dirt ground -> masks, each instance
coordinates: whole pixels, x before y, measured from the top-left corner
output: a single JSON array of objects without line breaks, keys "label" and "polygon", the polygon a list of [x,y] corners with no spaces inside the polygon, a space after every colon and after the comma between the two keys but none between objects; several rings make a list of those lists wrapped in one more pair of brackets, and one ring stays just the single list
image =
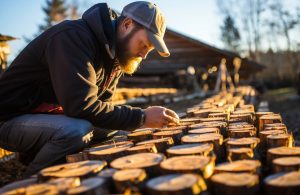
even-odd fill
[{"label": "dirt ground", "polygon": [[[287,125],[289,132],[292,132],[294,136],[296,145],[300,147],[300,96],[297,96],[295,89],[291,88],[285,88],[281,89],[273,90],[261,95],[261,100],[265,100],[269,102],[270,111],[282,114],[283,122]],[[12,159],[4,163],[0,161],[0,187],[10,182],[20,179],[22,174],[26,167],[16,160]],[[176,111],[178,113],[185,112],[186,108],[190,107],[201,102],[202,99],[199,98],[191,100],[178,102],[176,103],[171,103],[165,106]]]}]

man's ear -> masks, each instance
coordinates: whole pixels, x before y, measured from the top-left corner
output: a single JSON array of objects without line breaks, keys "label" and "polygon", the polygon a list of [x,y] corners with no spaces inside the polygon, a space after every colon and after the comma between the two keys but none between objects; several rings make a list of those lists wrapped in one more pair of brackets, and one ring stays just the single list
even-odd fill
[{"label": "man's ear", "polygon": [[123,20],[123,21],[121,25],[121,27],[123,31],[123,32],[127,32],[129,30],[130,32],[130,30],[134,25],[133,20],[131,18],[127,17]]}]

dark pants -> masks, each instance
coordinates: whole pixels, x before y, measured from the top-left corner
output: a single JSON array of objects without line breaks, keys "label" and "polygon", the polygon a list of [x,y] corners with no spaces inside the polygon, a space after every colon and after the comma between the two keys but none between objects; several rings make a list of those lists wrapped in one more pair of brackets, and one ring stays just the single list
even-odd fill
[{"label": "dark pants", "polygon": [[94,127],[91,123],[85,120],[81,119],[68,117],[64,115],[34,114],[27,114],[16,117],[1,124],[0,129],[0,147],[14,152],[18,152],[22,155],[26,155],[27,159],[31,160],[23,177],[28,177],[42,169],[49,166],[65,162],[65,157],[66,155],[75,153],[87,147],[91,144],[92,139],[100,141],[105,139],[109,133],[113,134],[111,130],[107,130]]}]

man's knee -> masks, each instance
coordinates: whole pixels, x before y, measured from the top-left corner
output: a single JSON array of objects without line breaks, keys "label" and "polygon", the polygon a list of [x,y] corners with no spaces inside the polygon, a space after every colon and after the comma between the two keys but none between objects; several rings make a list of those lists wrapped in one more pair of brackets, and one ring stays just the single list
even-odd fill
[{"label": "man's knee", "polygon": [[80,149],[86,147],[87,147],[93,136],[93,126],[89,121],[81,119],[72,119],[66,123],[62,126],[60,131],[56,134],[54,139],[57,140],[64,141],[66,145],[67,144],[72,144],[72,146],[77,148]]}]

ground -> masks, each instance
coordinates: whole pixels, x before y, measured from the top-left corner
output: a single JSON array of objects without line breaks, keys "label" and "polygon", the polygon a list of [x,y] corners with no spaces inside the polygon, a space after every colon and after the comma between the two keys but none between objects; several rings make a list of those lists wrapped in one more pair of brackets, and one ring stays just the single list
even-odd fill
[{"label": "ground", "polygon": [[[291,88],[283,88],[281,89],[271,90],[261,95],[261,99],[269,102],[270,111],[282,114],[283,122],[287,125],[289,132],[293,133],[297,146],[300,146],[300,96],[297,96],[295,89]],[[0,161],[0,187],[5,184],[10,182],[21,178],[21,175],[25,168],[21,163],[13,159],[4,163]],[[186,108],[190,107],[201,102],[201,99],[192,99],[194,100],[183,101],[166,105],[168,108],[173,109],[178,113],[185,112]]]}]

